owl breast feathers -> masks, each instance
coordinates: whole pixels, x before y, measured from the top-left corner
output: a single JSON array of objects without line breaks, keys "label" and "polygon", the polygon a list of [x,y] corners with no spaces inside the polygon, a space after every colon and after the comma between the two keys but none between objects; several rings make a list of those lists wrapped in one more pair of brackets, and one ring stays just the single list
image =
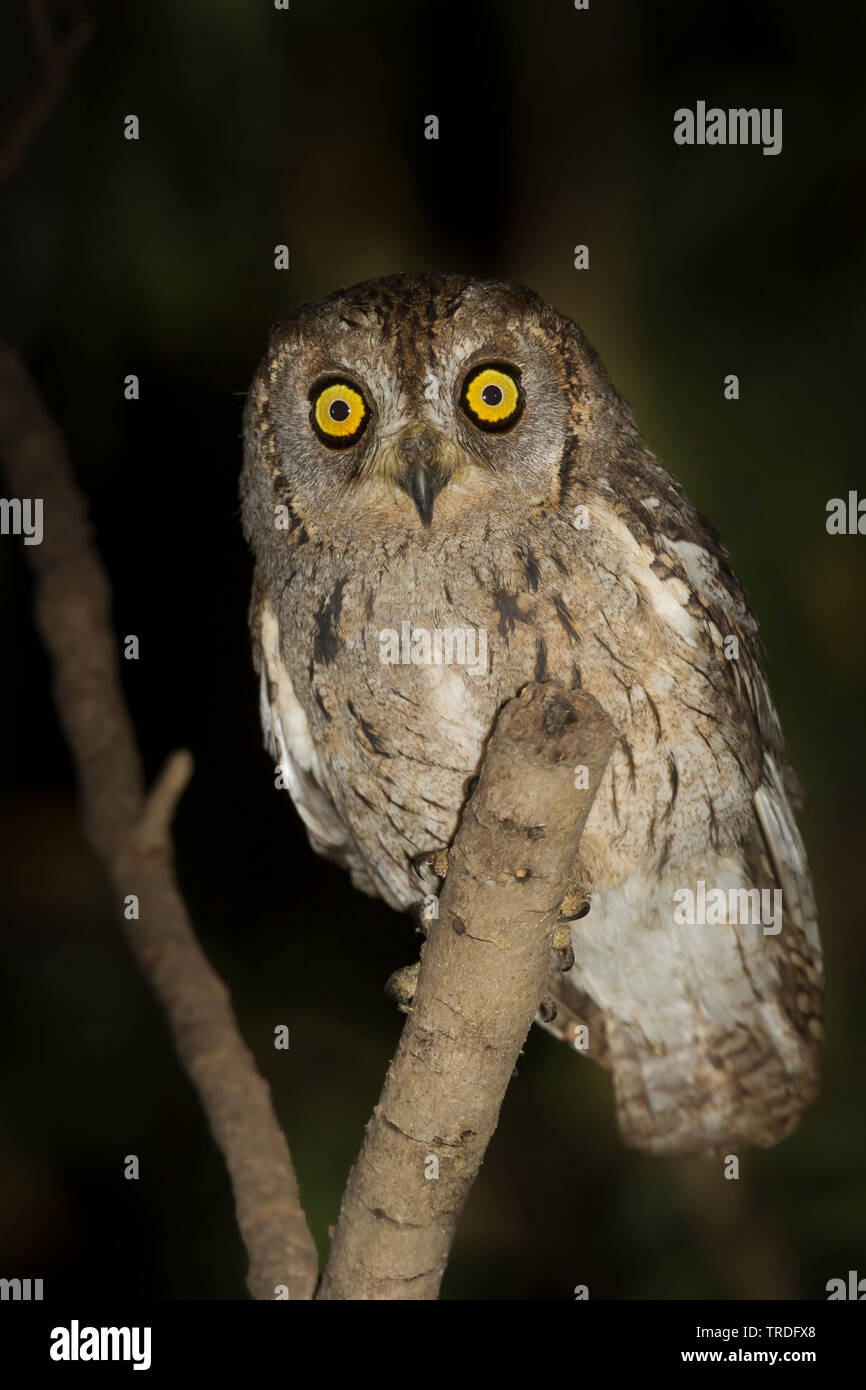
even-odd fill
[{"label": "owl breast feathers", "polygon": [[348,868],[356,886],[403,910],[439,887],[424,854],[449,846],[499,710],[530,680],[556,679],[595,695],[620,735],[587,824],[580,853],[592,878],[591,910],[573,927],[574,967],[551,981],[559,1012],[544,1026],[612,1070],[619,1122],[626,1141],[657,1153],[722,1152],[749,1144],[770,1145],[789,1133],[818,1088],[823,970],[809,870],[790,805],[797,791],[761,666],[757,624],[717,536],[640,438],[630,412],[579,329],[524,288],[451,276],[404,274],[345,290],[277,325],[247,401],[242,492],[244,528],[256,559],[251,622],[265,738],[316,849]]}]

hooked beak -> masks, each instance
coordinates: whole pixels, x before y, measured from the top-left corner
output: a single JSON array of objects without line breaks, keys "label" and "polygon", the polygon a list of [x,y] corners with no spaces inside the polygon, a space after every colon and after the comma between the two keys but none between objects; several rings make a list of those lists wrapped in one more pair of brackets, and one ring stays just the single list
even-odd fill
[{"label": "hooked beak", "polygon": [[447,479],[439,470],[426,464],[419,463],[406,469],[398,480],[398,484],[410,497],[414,503],[425,529],[431,526],[435,499],[445,485]]},{"label": "hooked beak", "polygon": [[404,468],[396,480],[397,484],[414,502],[423,526],[429,529],[432,521],[434,501],[448,481],[448,475],[439,464],[438,455],[441,440],[433,431],[424,430],[408,434],[398,445],[398,453]]}]

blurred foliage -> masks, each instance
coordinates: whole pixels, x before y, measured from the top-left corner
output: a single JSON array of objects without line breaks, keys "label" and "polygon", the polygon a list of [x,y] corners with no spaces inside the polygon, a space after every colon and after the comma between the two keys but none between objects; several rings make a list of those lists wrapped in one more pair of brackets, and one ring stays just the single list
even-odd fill
[{"label": "blurred foliage", "polygon": [[[653,445],[724,536],[761,620],[774,695],[808,798],[803,822],[819,895],[828,967],[828,1050],[824,1094],[791,1141],[744,1162],[753,1217],[787,1271],[778,1290],[822,1298],[826,1281],[866,1260],[863,904],[856,866],[864,845],[864,540],[825,534],[825,503],[862,483],[864,12],[849,6],[842,26],[808,0],[771,0],[721,9],[676,3],[530,6],[510,0],[418,6],[294,0],[288,13],[242,0],[151,0],[147,5],[101,5],[98,30],[54,119],[2,193],[3,328],[26,354],[71,450],[115,587],[117,632],[139,634],[143,657],[123,672],[150,772],[178,744],[192,747],[198,768],[176,826],[180,875],[205,948],[231,987],[243,1027],[275,1092],[321,1249],[401,1024],[381,986],[416,950],[408,922],[352,892],[342,873],[313,856],[261,750],[246,628],[249,563],[239,531],[236,494],[241,401],[274,318],[341,285],[403,269],[450,269],[525,281],[585,327]],[[0,547],[6,668],[1,690],[0,884],[5,920],[0,1012],[8,1074],[0,1115],[0,1265],[4,1274],[42,1276],[52,1296],[71,1289],[183,1298],[243,1297],[245,1268],[226,1178],[151,1000],[119,940],[106,887],[79,834],[72,773],[50,702],[49,671],[30,624],[28,576],[10,541]],[[746,1290],[672,1166],[625,1150],[615,1130],[609,1079],[541,1033],[532,1035],[462,1225],[443,1293],[447,1298],[569,1298],[579,1282],[596,1297],[712,1297]],[[672,111],[697,101],[784,108],[784,152],[773,159],[752,148],[682,149],[672,142]],[[2,20],[7,127],[39,77],[25,4],[15,3]],[[142,401],[124,402],[122,378],[140,374]],[[121,1178],[125,1154],[141,1156],[141,1181]],[[273,246],[290,245],[291,271],[273,270]],[[572,269],[574,244],[590,245],[590,271]],[[276,1023],[292,1028],[288,1054],[271,1046]],[[126,114],[140,115],[141,140],[121,138]],[[439,114],[440,141],[423,140],[425,114]],[[738,404],[721,394],[727,372],[740,376]],[[70,0],[53,11],[62,27],[76,8]]]}]

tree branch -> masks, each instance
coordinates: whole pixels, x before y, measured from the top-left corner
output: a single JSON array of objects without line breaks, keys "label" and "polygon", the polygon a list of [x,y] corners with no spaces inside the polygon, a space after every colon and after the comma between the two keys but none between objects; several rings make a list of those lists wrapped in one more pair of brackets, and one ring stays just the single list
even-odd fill
[{"label": "tree branch", "polygon": [[[436,1299],[460,1212],[479,1169],[522,1045],[547,988],[557,910],[576,874],[581,833],[617,737],[611,721],[591,696],[550,683],[528,687],[502,712],[451,854],[437,920],[425,945],[414,1002],[347,1186],[318,1298],[420,1300]],[[575,790],[575,767],[588,768],[587,789]]]},{"label": "tree branch", "polygon": [[[529,687],[506,707],[496,725],[476,788],[453,847],[437,920],[425,946],[414,1003],[349,1181],[320,1292],[321,1299],[436,1299],[462,1207],[479,1169],[522,1044],[548,986],[557,909],[578,873],[580,837],[617,734],[593,697],[549,683]],[[169,826],[193,769],[186,751],[173,754],[149,795],[145,795],[139,751],[119,682],[117,641],[110,624],[111,588],[92,541],[84,502],[71,474],[65,447],[16,354],[0,344],[0,446],[14,494],[44,501],[44,541],[25,549],[37,579],[36,617],[55,669],[55,698],[78,771],[88,835],[108,871],[120,903],[135,894],[140,916],[121,920],[133,954],[165,1010],[175,1043],[231,1175],[239,1224],[250,1258],[248,1285],[256,1298],[273,1298],[277,1285],[287,1285],[291,1298],[312,1298],[317,1278],[316,1251],[305,1220],[288,1149],[273,1113],[267,1088],[238,1032],[226,989],[198,946],[174,878]],[[587,789],[575,790],[575,768],[587,767]]]},{"label": "tree branch", "polygon": [[63,43],[57,44],[51,35],[49,21],[42,5],[31,5],[35,44],[45,62],[41,83],[13,123],[0,150],[0,183],[6,179],[20,167],[37,137],[52,116],[63,95],[70,72],[94,34],[94,24],[88,19],[79,20]]},{"label": "tree branch", "polygon": [[0,343],[0,448],[13,494],[43,501],[44,539],[24,549],[37,578],[36,618],[54,666],[56,703],[79,775],[87,832],[114,885],[120,904],[130,894],[139,898],[140,918],[121,921],[132,952],[163,1006],[183,1065],[197,1090],[211,1130],[225,1158],[233,1186],[239,1225],[249,1256],[248,1284],[254,1298],[273,1299],[277,1285],[286,1285],[292,1298],[310,1299],[319,1273],[316,1250],[307,1226],[287,1145],[274,1115],[267,1087],[239,1033],[227,992],[196,941],[173,871],[168,823],[191,773],[193,761],[187,752],[174,753],[149,796],[145,796],[139,749],[119,681],[117,639],[110,625],[110,585],[92,539],[84,501],[74,481],[62,437],[50,419],[21,361],[9,347]]}]

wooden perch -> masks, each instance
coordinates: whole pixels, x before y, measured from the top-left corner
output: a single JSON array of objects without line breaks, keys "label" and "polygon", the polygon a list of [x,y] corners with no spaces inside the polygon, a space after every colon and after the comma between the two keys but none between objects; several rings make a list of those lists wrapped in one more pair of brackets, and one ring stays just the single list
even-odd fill
[{"label": "wooden perch", "polygon": [[[593,697],[552,683],[529,686],[502,712],[451,854],[437,919],[425,944],[414,1002],[348,1183],[318,1299],[436,1299],[460,1213],[478,1172],[521,1048],[547,988],[557,910],[575,873],[582,831],[616,739],[614,727]],[[575,790],[575,768],[588,768],[587,790]]]},{"label": "wooden perch", "polygon": [[8,346],[0,344],[0,448],[13,494],[44,501],[44,540],[24,550],[37,579],[36,618],[53,663],[57,706],[79,775],[86,830],[115,887],[119,910],[129,894],[139,898],[139,919],[120,918],[135,958],[165,1010],[178,1052],[201,1101],[212,1133],[223,1154],[232,1180],[239,1225],[249,1256],[248,1284],[254,1298],[274,1299],[276,1286],[287,1286],[291,1299],[311,1298],[318,1276],[318,1256],[303,1213],[288,1148],[272,1108],[268,1089],[239,1033],[227,992],[196,941],[173,872],[169,826],[174,807],[192,772],[189,753],[174,753],[150,795],[146,797],[138,747],[118,676],[118,639],[111,629],[111,587],[92,541],[84,500],[74,481],[62,437],[53,425],[21,361]]},{"label": "wooden perch", "polygon": [[[436,923],[424,948],[414,1003],[349,1182],[318,1297],[325,1299],[436,1299],[459,1215],[486,1151],[519,1051],[547,989],[558,908],[577,873],[581,833],[616,739],[614,728],[593,697],[551,683],[530,686],[504,709],[453,847]],[[272,1299],[283,1284],[292,1299],[311,1299],[317,1282],[317,1255],[303,1212],[289,1152],[272,1110],[269,1092],[238,1032],[227,992],[194,937],[173,873],[170,822],[193,763],[186,751],[173,754],[153,789],[146,796],[137,742],[119,682],[117,639],[110,625],[110,585],[91,539],[85,505],[71,472],[64,445],[15,352],[0,344],[0,444],[13,494],[43,501],[44,539],[25,552],[37,576],[36,618],[53,663],[57,706],[78,772],[87,832],[113,883],[119,906],[135,894],[140,915],[120,920],[136,960],[163,1005],[176,1046],[231,1175],[240,1229],[250,1260],[248,1284],[255,1298]],[[575,768],[587,767],[587,789],[575,790]]]}]

